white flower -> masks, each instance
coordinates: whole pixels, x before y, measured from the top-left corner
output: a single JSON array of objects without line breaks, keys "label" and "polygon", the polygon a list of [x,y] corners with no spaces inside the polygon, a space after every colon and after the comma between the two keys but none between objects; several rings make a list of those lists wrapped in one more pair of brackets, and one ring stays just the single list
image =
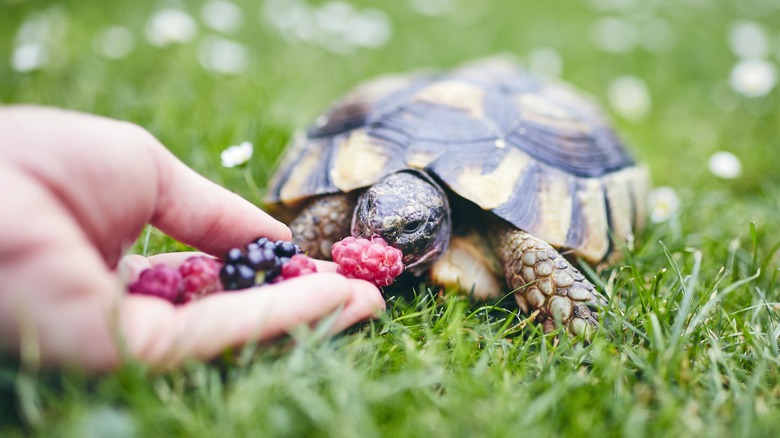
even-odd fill
[{"label": "white flower", "polygon": [[595,8],[603,10],[621,10],[633,8],[639,0],[591,0],[590,2]]},{"label": "white flower", "polygon": [[623,117],[630,120],[638,120],[645,116],[649,110],[651,105],[651,100],[649,92],[645,83],[642,79],[634,76],[622,76],[613,81],[610,85],[608,91],[608,100],[615,111]]},{"label": "white flower", "polygon": [[134,45],[132,33],[125,27],[119,26],[115,26],[104,29],[95,36],[93,43],[94,50],[99,54],[110,59],[120,59],[126,57],[132,52]]},{"label": "white flower", "polygon": [[591,26],[590,35],[591,41],[595,47],[606,52],[619,53],[624,53],[634,49],[637,44],[638,37],[638,33],[635,25],[627,20],[613,17],[614,18],[602,18],[597,21]]},{"label": "white flower", "polygon": [[20,25],[14,38],[13,48],[10,54],[10,63],[13,70],[22,73],[39,70],[54,62],[56,57],[62,59],[66,49],[61,44],[65,37],[67,25],[67,16],[63,8],[58,6],[52,6],[46,10],[30,14]]},{"label": "white flower", "polygon": [[732,70],[730,76],[730,83],[732,88],[739,93],[748,97],[759,97],[765,95],[770,92],[775,85],[777,80],[776,68],[773,63],[760,59],[744,59],[737,63]]},{"label": "white flower", "polygon": [[674,28],[664,19],[657,17],[650,17],[642,21],[640,42],[641,46],[647,50],[654,52],[666,52],[674,48],[677,43],[677,37]]},{"label": "white flower", "polygon": [[341,1],[332,1],[324,4],[314,11],[315,23],[320,29],[327,33],[339,33],[349,31],[351,21],[356,16],[357,12],[351,4]]},{"label": "white flower", "polygon": [[757,58],[766,56],[768,51],[768,37],[763,27],[759,24],[755,22],[747,20],[740,20],[732,23],[729,34],[729,42],[732,52],[738,56],[745,58]]},{"label": "white flower", "polygon": [[422,15],[431,16],[441,16],[450,13],[455,7],[453,0],[409,0],[409,5],[413,10]]},{"label": "white flower", "polygon": [[27,43],[16,46],[14,49],[11,58],[11,65],[14,70],[21,73],[37,70],[45,66],[48,61],[48,52],[46,47],[40,43]]},{"label": "white flower", "polygon": [[373,48],[377,48],[385,45],[390,39],[392,35],[392,28],[390,20],[384,12],[376,9],[367,9],[353,17],[350,23],[351,30],[348,34],[350,41],[358,46]]},{"label": "white flower", "polygon": [[251,158],[253,151],[253,147],[251,143],[246,141],[238,145],[231,146],[221,152],[220,156],[222,165],[227,168],[231,168],[244,165]]},{"label": "white flower", "polygon": [[243,21],[243,11],[234,3],[227,0],[211,0],[204,4],[201,10],[201,16],[205,24],[213,30],[229,33],[233,33],[237,31],[241,28]]},{"label": "white flower", "polygon": [[650,191],[648,198],[650,209],[650,218],[652,222],[657,223],[664,222],[668,220],[678,212],[680,207],[680,201],[675,191],[671,187],[663,186],[659,186]]},{"label": "white flower", "polygon": [[152,15],[147,23],[146,30],[146,38],[151,44],[159,47],[163,47],[175,44],[187,43],[193,39],[196,33],[196,23],[190,15],[180,9],[166,8],[158,11]]},{"label": "white flower", "polygon": [[555,49],[548,47],[544,47],[535,50],[528,54],[528,69],[535,74],[540,76],[556,78],[561,75],[563,68],[563,61],[561,56]]},{"label": "white flower", "polygon": [[724,151],[720,151],[713,154],[708,161],[708,166],[711,173],[716,176],[723,179],[733,179],[739,177],[742,172],[742,166],[738,157],[730,152]]},{"label": "white flower", "polygon": [[198,48],[198,58],[199,62],[204,69],[218,73],[229,74],[235,74],[243,72],[246,68],[248,55],[246,48],[240,43],[219,37],[213,36],[208,36],[201,41]]},{"label": "white flower", "polygon": [[284,38],[293,41],[303,41],[317,44],[332,52],[344,54],[352,53],[358,48],[377,48],[385,45],[392,37],[392,23],[384,12],[371,8],[359,11],[350,3],[343,1],[328,1],[319,6],[311,6],[300,0],[267,0],[263,10],[264,19],[278,30]]}]

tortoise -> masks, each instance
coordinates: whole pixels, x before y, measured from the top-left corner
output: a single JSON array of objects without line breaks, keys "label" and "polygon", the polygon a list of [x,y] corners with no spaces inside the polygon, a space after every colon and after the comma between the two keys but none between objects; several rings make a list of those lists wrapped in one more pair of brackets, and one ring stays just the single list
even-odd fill
[{"label": "tortoise", "polygon": [[434,284],[454,285],[483,299],[502,295],[502,273],[522,312],[534,312],[547,333],[559,324],[579,336],[598,326],[598,310],[606,301],[574,265],[578,258],[594,266],[615,261],[644,223],[648,170],[632,158],[595,102],[566,83],[541,79],[524,71],[515,60],[500,56],[469,62],[446,72],[420,72],[386,75],[362,84],[318,118],[308,130],[297,134],[287,147],[267,188],[266,205],[283,217],[294,218],[290,224],[294,241],[311,256],[329,259],[331,244],[350,234],[356,237],[380,236],[403,252],[404,267],[418,275],[428,271]]}]

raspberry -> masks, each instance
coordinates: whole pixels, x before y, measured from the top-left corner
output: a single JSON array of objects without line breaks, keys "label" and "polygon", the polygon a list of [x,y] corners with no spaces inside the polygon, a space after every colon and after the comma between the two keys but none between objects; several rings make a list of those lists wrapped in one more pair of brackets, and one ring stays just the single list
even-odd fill
[{"label": "raspberry", "polygon": [[282,264],[281,269],[281,276],[282,280],[288,279],[317,272],[316,266],[312,260],[308,256],[301,254],[296,254],[291,257],[287,263]]},{"label": "raspberry", "polygon": [[349,236],[332,245],[332,258],[339,266],[339,272],[348,277],[361,279],[374,282],[378,286],[382,287],[392,284],[394,280],[403,270],[402,253],[399,249],[389,246],[382,238],[374,237],[370,240],[363,238],[357,238]]},{"label": "raspberry", "polygon": [[183,287],[186,298],[193,298],[190,296],[196,296],[214,292],[220,288],[219,277],[221,265],[218,261],[208,257],[200,256],[196,256],[186,259],[179,268],[179,271],[183,278]]},{"label": "raspberry", "polygon": [[128,289],[130,293],[154,296],[165,299],[173,303],[177,303],[181,301],[183,297],[183,279],[181,273],[175,269],[165,265],[159,265],[152,268],[142,271],[138,279],[129,285]]}]

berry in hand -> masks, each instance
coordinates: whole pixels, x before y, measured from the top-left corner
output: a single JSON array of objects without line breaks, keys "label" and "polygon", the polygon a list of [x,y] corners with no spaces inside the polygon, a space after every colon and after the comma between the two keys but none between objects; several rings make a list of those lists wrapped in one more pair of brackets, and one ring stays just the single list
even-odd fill
[{"label": "berry in hand", "polygon": [[225,263],[220,274],[220,278],[225,290],[234,290],[247,288],[256,285],[264,284],[279,280],[284,265],[289,262],[290,258],[301,253],[300,248],[291,242],[283,241],[271,241],[267,238],[261,237],[249,243],[243,248],[232,248],[225,257]]},{"label": "berry in hand", "polygon": [[234,290],[245,289],[254,286],[255,284],[257,273],[253,268],[245,264],[230,264],[226,263],[222,268],[220,272],[220,280],[225,290]]},{"label": "berry in hand", "polygon": [[213,292],[219,290],[220,286],[220,281],[219,276],[221,265],[218,261],[209,257],[199,256],[195,256],[187,259],[179,266],[179,271],[183,278],[183,287],[185,295],[185,299]]},{"label": "berry in hand", "polygon": [[317,272],[316,264],[307,256],[302,254],[296,254],[291,257],[287,263],[282,264],[280,276],[282,280],[286,280],[292,278]]},{"label": "berry in hand", "polygon": [[177,270],[171,267],[164,265],[159,265],[152,268],[143,270],[138,279],[129,285],[128,289],[130,293],[154,296],[165,299],[173,303],[177,303],[181,301],[183,297],[183,279],[181,273]]},{"label": "berry in hand", "polygon": [[402,253],[399,249],[389,246],[382,238],[374,237],[370,240],[363,238],[347,237],[332,245],[332,258],[339,266],[339,272],[348,277],[371,281],[381,287],[391,285],[396,277],[403,272]]}]

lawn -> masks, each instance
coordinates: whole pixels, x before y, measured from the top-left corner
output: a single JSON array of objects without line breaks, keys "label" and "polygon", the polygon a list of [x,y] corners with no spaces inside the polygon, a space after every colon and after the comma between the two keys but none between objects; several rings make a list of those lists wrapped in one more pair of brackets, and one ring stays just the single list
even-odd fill
[{"label": "lawn", "polygon": [[[510,306],[482,306],[455,295],[441,295],[423,282],[387,290],[387,314],[335,338],[303,330],[273,347],[233,352],[210,364],[193,363],[160,376],[132,363],[110,375],[91,377],[74,372],[46,373],[0,358],[0,436],[93,436],[503,436],[523,434],[530,436],[775,436],[780,428],[780,288],[777,283],[780,240],[780,90],[776,85],[780,60],[780,2],[768,0],[733,1],[679,0],[675,2],[628,0],[537,2],[466,0],[402,0],[391,2],[234,1],[42,1],[0,0],[0,102],[55,105],[131,121],[147,128],[187,164],[214,181],[259,204],[260,200],[242,170],[220,166],[220,151],[231,145],[252,141],[255,153],[245,170],[262,190],[286,141],[349,88],[374,75],[426,67],[445,68],[476,57],[509,51],[537,74],[559,76],[593,95],[605,108],[636,157],[649,166],[656,187],[668,187],[652,203],[654,220],[622,263],[588,275],[610,299],[604,322],[588,345],[543,333]],[[133,249],[149,254],[186,248],[151,229]]]}]

